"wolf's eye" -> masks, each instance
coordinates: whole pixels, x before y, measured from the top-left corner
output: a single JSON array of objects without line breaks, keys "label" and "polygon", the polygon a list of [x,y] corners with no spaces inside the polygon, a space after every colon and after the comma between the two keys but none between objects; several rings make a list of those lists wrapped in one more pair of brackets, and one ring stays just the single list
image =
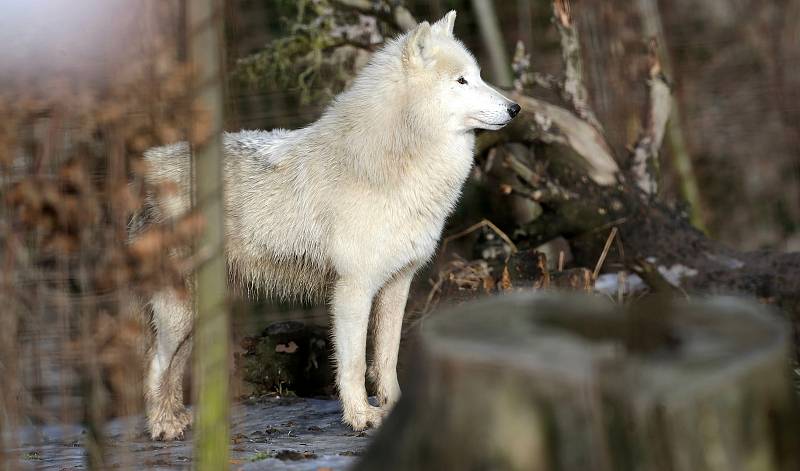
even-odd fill
[{"label": "wolf's eye", "polygon": [[457,82],[462,85],[466,85],[468,83],[466,79],[462,76],[457,79]]}]

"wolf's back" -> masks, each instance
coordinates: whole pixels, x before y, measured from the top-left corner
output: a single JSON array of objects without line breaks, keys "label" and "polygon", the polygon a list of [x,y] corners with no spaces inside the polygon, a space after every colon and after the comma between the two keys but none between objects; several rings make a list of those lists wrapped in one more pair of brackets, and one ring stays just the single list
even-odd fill
[{"label": "wolf's back", "polygon": [[[191,193],[192,163],[190,147],[186,141],[148,149],[143,155],[146,166],[145,180],[152,189],[160,188],[160,195],[148,194],[144,214],[139,219],[149,221],[179,216],[189,210],[191,203]],[[236,133],[224,133],[223,141],[224,178],[226,182],[235,182],[254,170],[261,172],[267,172],[280,160],[278,147],[283,144],[292,131],[279,129],[272,131],[243,131]]]}]

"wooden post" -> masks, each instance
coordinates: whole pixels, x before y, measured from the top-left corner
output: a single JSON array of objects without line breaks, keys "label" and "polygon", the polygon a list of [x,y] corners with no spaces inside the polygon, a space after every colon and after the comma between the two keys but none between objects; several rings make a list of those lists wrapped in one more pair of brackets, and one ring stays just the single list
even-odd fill
[{"label": "wooden post", "polygon": [[675,304],[664,302],[645,304],[625,314],[604,298],[528,292],[463,305],[429,319],[421,336],[421,356],[397,409],[390,415],[357,469],[409,469],[600,470],[702,471],[707,470],[798,470],[798,401],[791,387],[789,327],[774,314],[757,305],[737,299],[723,298]]},{"label": "wooden post", "polygon": [[222,140],[224,102],[221,67],[223,63],[222,18],[222,3],[215,0],[193,0],[187,3],[188,15],[189,54],[194,70],[194,117],[191,134],[196,182],[195,201],[197,208],[204,217],[205,227],[197,245],[197,255],[201,263],[196,274],[196,294],[197,314],[194,336],[194,390],[196,395],[194,432],[195,436],[195,465],[198,470],[212,470],[227,469],[229,441],[229,320],[226,302],[226,268],[224,256],[224,240]]}]

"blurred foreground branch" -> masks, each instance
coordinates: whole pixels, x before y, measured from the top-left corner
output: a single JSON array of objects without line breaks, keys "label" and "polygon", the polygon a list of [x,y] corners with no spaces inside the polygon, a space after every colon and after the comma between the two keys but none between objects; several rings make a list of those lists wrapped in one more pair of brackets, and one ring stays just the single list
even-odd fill
[{"label": "blurred foreground branch", "polygon": [[[204,219],[204,228],[197,244],[197,252],[209,255],[197,269],[195,299],[197,310],[194,339],[195,423],[195,467],[201,470],[219,470],[229,468],[229,370],[230,332],[226,293],[227,285],[227,270],[224,255],[224,236],[222,139],[224,106],[222,70],[223,59],[222,24],[221,10],[216,0],[196,0],[189,5],[190,55],[196,71],[194,82],[196,97],[196,114],[192,124],[191,141],[193,149],[193,162],[196,179],[196,204]],[[189,348],[185,345],[178,348]]]},{"label": "blurred foreground branch", "polygon": [[484,46],[489,53],[491,64],[491,71],[492,77],[498,87],[507,89],[512,86],[512,77],[510,72],[508,56],[506,51],[503,37],[500,30],[500,26],[496,11],[492,0],[472,0],[472,5],[475,11]]}]

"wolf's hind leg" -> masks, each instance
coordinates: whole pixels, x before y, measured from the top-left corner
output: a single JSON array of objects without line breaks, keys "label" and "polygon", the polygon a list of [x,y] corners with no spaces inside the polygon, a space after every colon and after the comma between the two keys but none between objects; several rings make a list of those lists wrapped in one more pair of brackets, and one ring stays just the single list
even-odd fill
[{"label": "wolf's hind leg", "polygon": [[396,403],[400,396],[400,390],[396,370],[399,346],[401,338],[403,318],[409,290],[414,271],[408,270],[398,274],[387,283],[378,294],[374,309],[373,332],[373,341],[374,347],[373,358],[369,368],[369,377],[375,384],[380,405],[386,409],[390,409]]},{"label": "wolf's hind leg", "polygon": [[154,295],[151,301],[153,312],[153,325],[156,331],[156,338],[152,351],[152,356],[146,386],[146,411],[149,432],[152,438],[158,440],[169,440],[182,439],[186,428],[190,425],[192,417],[183,405],[183,375],[185,366],[191,351],[191,334],[193,317],[189,299],[182,297],[173,290],[165,290]]},{"label": "wolf's hind leg", "polygon": [[354,430],[362,430],[370,426],[377,427],[383,419],[385,411],[368,403],[365,384],[366,364],[366,340],[373,294],[368,283],[351,278],[341,278],[336,284],[333,295],[332,306],[333,333],[337,368],[336,379],[343,411],[343,421],[353,427]]}]

